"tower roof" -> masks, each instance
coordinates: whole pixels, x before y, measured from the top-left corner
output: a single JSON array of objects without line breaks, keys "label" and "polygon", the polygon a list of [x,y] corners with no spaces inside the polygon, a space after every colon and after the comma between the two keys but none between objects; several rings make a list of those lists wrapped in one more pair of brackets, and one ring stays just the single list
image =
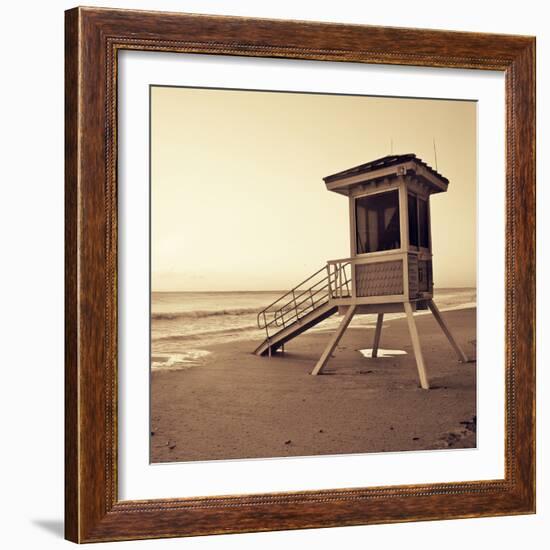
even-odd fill
[{"label": "tower roof", "polygon": [[449,180],[412,153],[399,155],[389,155],[342,171],[328,176],[323,179],[328,189],[348,196],[350,187],[356,185],[397,175],[414,174],[429,186],[431,193],[447,191]]}]

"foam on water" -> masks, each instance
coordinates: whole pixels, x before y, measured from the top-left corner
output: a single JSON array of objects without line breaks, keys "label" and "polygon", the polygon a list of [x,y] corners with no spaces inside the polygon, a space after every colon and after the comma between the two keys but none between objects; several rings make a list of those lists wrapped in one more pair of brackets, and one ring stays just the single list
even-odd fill
[{"label": "foam on water", "polygon": [[206,350],[194,349],[190,349],[183,353],[161,354],[153,354],[152,359],[151,367],[153,370],[160,369],[168,369],[173,370],[185,368],[199,364],[200,360],[201,359],[210,354],[210,352]]}]

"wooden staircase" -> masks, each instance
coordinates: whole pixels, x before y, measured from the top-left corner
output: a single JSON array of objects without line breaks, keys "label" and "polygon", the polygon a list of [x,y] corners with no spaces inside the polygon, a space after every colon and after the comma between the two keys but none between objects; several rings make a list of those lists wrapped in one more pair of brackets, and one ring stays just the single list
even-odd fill
[{"label": "wooden staircase", "polygon": [[254,351],[255,355],[270,355],[276,351],[287,342],[336,313],[338,309],[337,306],[331,306],[328,302],[311,311],[298,320],[280,330],[271,336],[266,338],[262,344]]},{"label": "wooden staircase", "polygon": [[339,297],[349,296],[351,291],[351,284],[349,264],[343,264],[336,271],[325,266],[271,304],[259,313],[257,319],[258,327],[266,331],[266,338],[254,353],[258,355],[271,355],[287,342],[336,313],[339,309],[329,300],[335,292]]}]

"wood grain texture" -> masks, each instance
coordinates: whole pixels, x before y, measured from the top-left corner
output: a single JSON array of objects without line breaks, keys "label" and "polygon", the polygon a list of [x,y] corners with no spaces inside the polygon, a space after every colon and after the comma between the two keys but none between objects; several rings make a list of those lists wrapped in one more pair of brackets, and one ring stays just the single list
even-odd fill
[{"label": "wood grain texture", "polygon": [[77,252],[78,242],[78,216],[77,212],[78,196],[78,109],[78,56],[77,33],[69,31],[76,28],[78,16],[76,10],[66,13],[65,60],[65,274],[65,424],[65,476],[67,480],[65,484],[65,537],[71,540],[78,539],[78,495],[79,491],[78,476],[78,324],[78,286],[77,282],[78,264]]},{"label": "wood grain texture", "polygon": [[[194,15],[87,8],[76,8],[66,13],[66,419],[66,538],[76,542],[84,542],[364,524],[532,513],[535,507],[534,419],[535,377],[535,39],[531,37]],[[457,483],[292,493],[144,501],[119,501],[117,494],[117,254],[116,106],[117,52],[122,49],[155,50],[186,53],[217,54],[500,70],[506,74],[506,471],[505,479]]]}]

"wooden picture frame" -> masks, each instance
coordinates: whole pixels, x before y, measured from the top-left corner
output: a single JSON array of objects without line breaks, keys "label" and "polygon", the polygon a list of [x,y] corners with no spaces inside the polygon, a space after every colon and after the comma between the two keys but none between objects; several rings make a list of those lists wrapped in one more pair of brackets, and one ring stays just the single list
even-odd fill
[{"label": "wooden picture frame", "polygon": [[[66,172],[66,387],[65,394],[66,480],[65,509],[66,539],[77,542],[90,542],[427,520],[534,513],[535,505],[535,41],[533,37],[259,19],[88,8],[76,8],[66,12]],[[217,54],[400,65],[464,68],[504,72],[506,85],[506,347],[505,478],[467,482],[215,497],[202,497],[165,500],[119,501],[117,486],[117,53],[125,49],[207,54]]]}]

